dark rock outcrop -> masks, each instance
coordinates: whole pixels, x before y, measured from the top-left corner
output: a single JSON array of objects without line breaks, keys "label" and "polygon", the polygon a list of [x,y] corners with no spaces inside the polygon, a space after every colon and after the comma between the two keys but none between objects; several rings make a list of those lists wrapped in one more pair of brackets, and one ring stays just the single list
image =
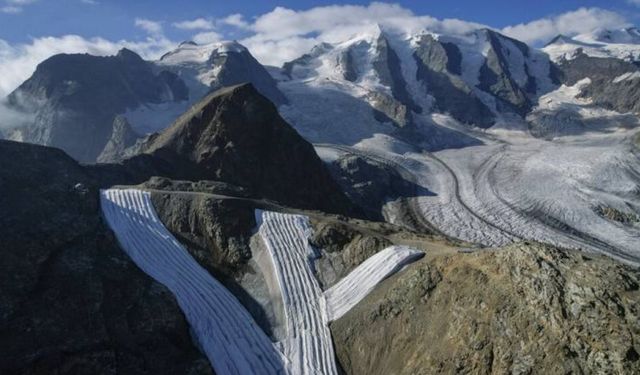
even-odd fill
[{"label": "dark rock outcrop", "polygon": [[559,80],[567,86],[573,86],[579,81],[588,78],[590,82],[582,88],[581,97],[591,99],[592,103],[597,106],[622,113],[640,113],[640,69],[636,64],[619,59],[588,56],[583,51],[578,51],[575,57],[570,60],[563,59],[555,65]]},{"label": "dark rock outcrop", "polygon": [[22,141],[61,148],[75,159],[84,162],[94,162],[103,150],[112,133],[113,123],[116,116],[144,104],[186,100],[186,86],[174,73],[164,72],[158,75],[153,73],[151,65],[129,50],[123,49],[116,56],[99,57],[86,54],[56,55],[39,64],[34,74],[7,97],[11,109],[36,115],[33,122],[17,129],[12,138]]},{"label": "dark rock outcrop", "polygon": [[372,230],[354,225],[350,225],[345,222],[313,219],[312,223],[314,230],[310,243],[323,254],[314,264],[317,278],[323,288],[328,288],[349,274],[352,270],[377,252],[391,245],[392,241],[385,237],[381,231]]},{"label": "dark rock outcrop", "polygon": [[387,201],[403,196],[412,196],[415,187],[411,182],[407,181],[393,168],[355,155],[345,155],[329,164],[330,171],[345,193],[353,202],[363,209],[368,218],[375,220],[383,220],[382,209]]},{"label": "dark rock outcrop", "polygon": [[508,61],[509,57],[505,55],[505,50],[501,43],[509,42],[514,44],[526,58],[529,52],[529,47],[525,44],[516,40],[507,37],[489,29],[485,29],[481,31],[488,42],[490,47],[487,53],[485,61],[480,70],[479,84],[479,88],[491,94],[498,99],[499,112],[510,110],[522,116],[523,116],[530,110],[532,104],[527,94],[535,94],[536,90],[535,79],[530,76],[526,87],[520,87],[513,79],[509,68]]},{"label": "dark rock outcrop", "polygon": [[376,42],[376,53],[372,64],[382,84],[391,88],[392,96],[398,101],[412,111],[418,113],[422,113],[422,108],[415,103],[406,88],[407,84],[403,76],[399,58],[391,46],[388,40],[385,36],[383,32],[381,32]]},{"label": "dark rock outcrop", "polygon": [[518,244],[499,250],[445,256],[422,261],[386,281],[352,310],[331,326],[338,359],[347,374],[484,373],[611,373],[630,374],[640,372],[640,289],[640,272],[603,257],[590,257],[578,252],[560,250],[539,244]]},{"label": "dark rock outcrop", "polygon": [[97,159],[97,162],[101,163],[118,162],[122,157],[126,149],[134,145],[140,137],[133,130],[125,117],[121,116],[117,116],[114,121],[111,135],[105,147]]},{"label": "dark rock outcrop", "polygon": [[138,269],[118,245],[114,237],[101,218],[98,194],[99,183],[90,172],[58,149],[0,140],[0,159],[4,160],[0,173],[0,252],[3,260],[0,265],[0,373],[7,374],[212,374],[207,360],[192,343],[189,328],[178,305],[170,292]]},{"label": "dark rock outcrop", "polygon": [[434,97],[437,110],[447,112],[462,123],[473,124],[485,128],[490,127],[495,122],[495,116],[487,106],[477,97],[473,91],[462,79],[459,75],[461,70],[460,63],[461,58],[459,48],[451,43],[446,44],[438,41],[429,35],[423,35],[419,41],[414,57],[417,64],[417,79],[425,84],[428,93]]},{"label": "dark rock outcrop", "polygon": [[584,78],[588,78],[594,81],[607,80],[611,80],[625,73],[638,71],[638,67],[629,62],[614,58],[602,58],[589,56],[580,51],[572,60],[560,60],[557,65],[559,69],[559,78],[564,85],[571,86]]},{"label": "dark rock outcrop", "polygon": [[183,115],[171,126],[163,132],[150,137],[142,147],[143,154],[132,159],[151,157],[162,176],[174,179],[196,180],[215,180],[246,188],[256,196],[276,201],[284,205],[301,208],[316,209],[337,213],[352,212],[352,206],[331,176],[311,145],[280,117],[275,106],[255,90],[250,83],[220,90],[207,96]]}]

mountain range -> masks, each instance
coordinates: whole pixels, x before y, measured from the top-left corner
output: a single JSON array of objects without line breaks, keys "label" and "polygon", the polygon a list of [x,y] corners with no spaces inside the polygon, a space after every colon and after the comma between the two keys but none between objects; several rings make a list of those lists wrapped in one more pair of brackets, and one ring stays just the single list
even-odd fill
[{"label": "mountain range", "polygon": [[0,372],[10,374],[71,373],[200,374],[271,371],[297,374],[484,373],[635,373],[640,371],[640,247],[640,93],[640,30],[599,30],[571,37],[560,35],[538,49],[488,28],[449,36],[425,30],[408,35],[376,24],[344,40],[318,44],[305,54],[278,67],[261,65],[238,41],[203,44],[187,41],[151,62],[124,48],[114,56],[56,55],[40,63],[33,75],[7,97],[6,104],[21,120],[2,124],[0,187],[0,253]]}]

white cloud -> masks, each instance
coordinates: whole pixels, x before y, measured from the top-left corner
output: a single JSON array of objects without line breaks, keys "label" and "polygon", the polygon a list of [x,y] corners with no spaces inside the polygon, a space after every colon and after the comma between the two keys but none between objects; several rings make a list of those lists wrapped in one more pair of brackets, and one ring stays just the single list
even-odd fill
[{"label": "white cloud", "polygon": [[615,12],[598,8],[582,8],[555,16],[503,28],[502,32],[514,38],[527,43],[535,43],[547,41],[559,34],[571,36],[592,31],[598,28],[612,28],[616,29],[630,25],[626,18],[620,14]]},{"label": "white cloud", "polygon": [[20,7],[12,6],[8,5],[10,6],[5,6],[0,8],[0,12],[8,14],[16,14],[21,13],[23,9]]},{"label": "white cloud", "polygon": [[163,28],[160,22],[147,19],[143,18],[135,18],[135,26],[138,27],[146,32],[150,35],[155,36],[161,36],[163,33]]},{"label": "white cloud", "polygon": [[99,3],[98,1],[94,0],[80,0],[82,3],[90,5],[98,5]]},{"label": "white cloud", "polygon": [[[280,7],[257,17],[252,24],[240,26],[254,33],[241,41],[258,60],[268,65],[279,65],[306,52],[320,41],[334,42],[343,40],[377,24],[389,29],[411,32],[427,29],[438,32],[460,34],[484,26],[479,24],[455,19],[439,20],[429,16],[420,16],[396,4],[374,2],[367,6],[353,5],[334,5],[317,7],[301,11]],[[244,20],[234,15],[236,20]],[[225,24],[233,25],[229,21]]]},{"label": "white cloud", "polygon": [[249,28],[249,24],[244,20],[244,16],[241,14],[232,14],[218,21],[222,24],[236,27],[241,29],[245,29]]},{"label": "white cloud", "polygon": [[640,6],[640,0],[627,0],[627,3],[634,5]]},{"label": "white cloud", "polygon": [[222,35],[218,33],[213,31],[208,31],[210,32],[205,32],[199,33],[195,35],[192,37],[193,41],[199,44],[206,44],[215,42],[220,41],[224,39]]},{"label": "white cloud", "polygon": [[128,48],[138,53],[146,59],[157,59],[168,50],[175,47],[175,43],[165,38],[151,38],[138,42],[134,42],[123,40],[115,42],[100,38],[87,39],[76,35],[68,35],[60,37],[46,37],[34,39],[28,44],[11,45],[0,38],[0,87],[0,99],[8,94],[29,77],[34,72],[37,65],[44,60],[53,55],[61,53],[88,53],[94,55],[112,55],[122,48]]},{"label": "white cloud", "polygon": [[17,14],[22,12],[25,6],[34,3],[39,0],[4,0],[5,5],[0,7],[0,12],[7,14]]},{"label": "white cloud", "polygon": [[18,5],[28,5],[36,2],[38,0],[5,0],[6,3]]},{"label": "white cloud", "polygon": [[173,23],[173,26],[179,29],[186,30],[210,30],[214,29],[214,25],[212,21],[202,18],[198,18],[193,20],[187,20],[179,22]]}]

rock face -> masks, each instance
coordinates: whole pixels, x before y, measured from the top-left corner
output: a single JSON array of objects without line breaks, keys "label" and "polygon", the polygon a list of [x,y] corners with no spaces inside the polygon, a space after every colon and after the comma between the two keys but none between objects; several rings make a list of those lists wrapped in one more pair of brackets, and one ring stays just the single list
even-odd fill
[{"label": "rock face", "polygon": [[94,162],[103,150],[111,135],[115,116],[145,104],[156,104],[166,102],[188,100],[186,86],[174,73],[164,72],[157,75],[152,71],[151,65],[129,50],[123,49],[116,56],[100,57],[80,54],[72,55],[63,54],[54,56],[39,64],[34,74],[11,94],[8,98],[9,105],[12,109],[31,114],[35,113],[35,118],[31,124],[16,129],[12,134],[12,139],[60,148],[77,160],[84,162]]},{"label": "rock face", "polygon": [[261,95],[249,83],[221,90],[206,97],[193,107],[162,133],[152,136],[142,148],[144,154],[151,156],[166,173],[162,176],[176,179],[221,181],[249,189],[255,196],[277,201],[285,205],[302,208],[320,209],[328,212],[345,213],[353,208],[316,154],[311,144],[306,141],[280,117],[274,105]]},{"label": "rock face", "polygon": [[640,113],[640,68],[633,63],[614,58],[592,57],[580,52],[573,60],[561,60],[558,65],[560,76],[564,84],[570,86],[587,77],[591,82],[582,89],[581,97],[590,98],[595,105],[622,113],[630,112],[635,113]]},{"label": "rock face", "polygon": [[391,245],[391,241],[382,234],[340,221],[312,220],[314,231],[313,236],[310,240],[311,244],[322,252],[322,256],[315,263],[317,277],[322,287],[326,289],[349,274],[354,268],[379,251]]},{"label": "rock face", "polygon": [[390,279],[331,327],[339,360],[347,374],[486,373],[626,373],[638,373],[640,369],[640,310],[639,271],[605,258],[591,258],[579,253],[563,251],[537,244],[517,244],[504,249],[466,254],[459,254],[420,261],[401,274]]},{"label": "rock face", "polygon": [[393,98],[404,105],[410,110],[417,113],[422,113],[422,108],[414,102],[406,88],[407,84],[403,76],[401,64],[399,57],[393,49],[384,33],[381,31],[375,44],[376,53],[372,62],[373,68],[377,74],[382,84],[390,88]]},{"label": "rock face", "polygon": [[251,256],[251,252],[249,248],[249,240],[252,230],[255,226],[254,209],[249,203],[237,200],[221,200],[205,194],[173,194],[168,193],[154,193],[152,196],[154,207],[163,223],[183,244],[187,245],[194,258],[215,276],[219,278],[226,278],[233,277],[247,262]]},{"label": "rock face", "polygon": [[207,360],[192,343],[189,328],[179,307],[169,291],[140,271],[120,248],[101,218],[98,197],[98,183],[88,171],[59,150],[0,140],[0,158],[4,161],[0,173],[0,235],[2,239],[0,275],[0,374],[173,374],[177,373],[212,374]]},{"label": "rock face", "polygon": [[454,43],[442,43],[436,40],[430,35],[420,36],[414,56],[417,64],[417,79],[425,84],[428,91],[435,99],[437,110],[450,113],[455,118],[463,123],[474,124],[482,128],[490,127],[494,122],[495,116],[487,106],[477,97],[473,91],[461,78],[461,52]]},{"label": "rock face", "polygon": [[376,220],[383,220],[382,209],[387,201],[402,196],[410,196],[414,191],[415,186],[405,179],[393,168],[374,161],[354,155],[344,155],[330,164],[328,168],[349,199],[363,209],[369,219]]},{"label": "rock face", "polygon": [[[525,62],[524,66],[526,78],[526,82],[516,82],[513,76],[514,72],[511,71],[509,61],[515,57],[510,55],[518,50],[525,59],[529,54],[529,47],[523,43],[500,34],[488,29],[485,29],[480,31],[486,39],[490,47],[487,52],[486,59],[480,70],[479,84],[478,87],[484,91],[492,94],[497,100],[497,109],[501,112],[505,111],[509,109],[522,116],[530,110],[531,104],[527,94],[535,94],[537,89],[535,78],[529,75],[528,70],[528,66]],[[507,42],[516,48],[510,50],[505,47]]]},{"label": "rock face", "polygon": [[103,150],[96,160],[100,163],[116,162],[120,160],[126,149],[134,145],[139,138],[140,138],[132,129],[126,118],[122,116],[117,116],[114,121],[111,135]]}]

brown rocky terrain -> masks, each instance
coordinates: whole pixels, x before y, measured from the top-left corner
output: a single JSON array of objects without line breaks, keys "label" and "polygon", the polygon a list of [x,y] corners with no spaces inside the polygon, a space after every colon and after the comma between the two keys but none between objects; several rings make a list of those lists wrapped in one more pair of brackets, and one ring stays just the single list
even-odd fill
[{"label": "brown rocky terrain", "polygon": [[446,373],[473,374],[630,374],[640,372],[640,271],[606,258],[529,243],[513,245],[503,249],[431,257],[412,265],[406,271],[387,280],[363,301],[331,327],[338,358],[347,374],[423,374]]}]

